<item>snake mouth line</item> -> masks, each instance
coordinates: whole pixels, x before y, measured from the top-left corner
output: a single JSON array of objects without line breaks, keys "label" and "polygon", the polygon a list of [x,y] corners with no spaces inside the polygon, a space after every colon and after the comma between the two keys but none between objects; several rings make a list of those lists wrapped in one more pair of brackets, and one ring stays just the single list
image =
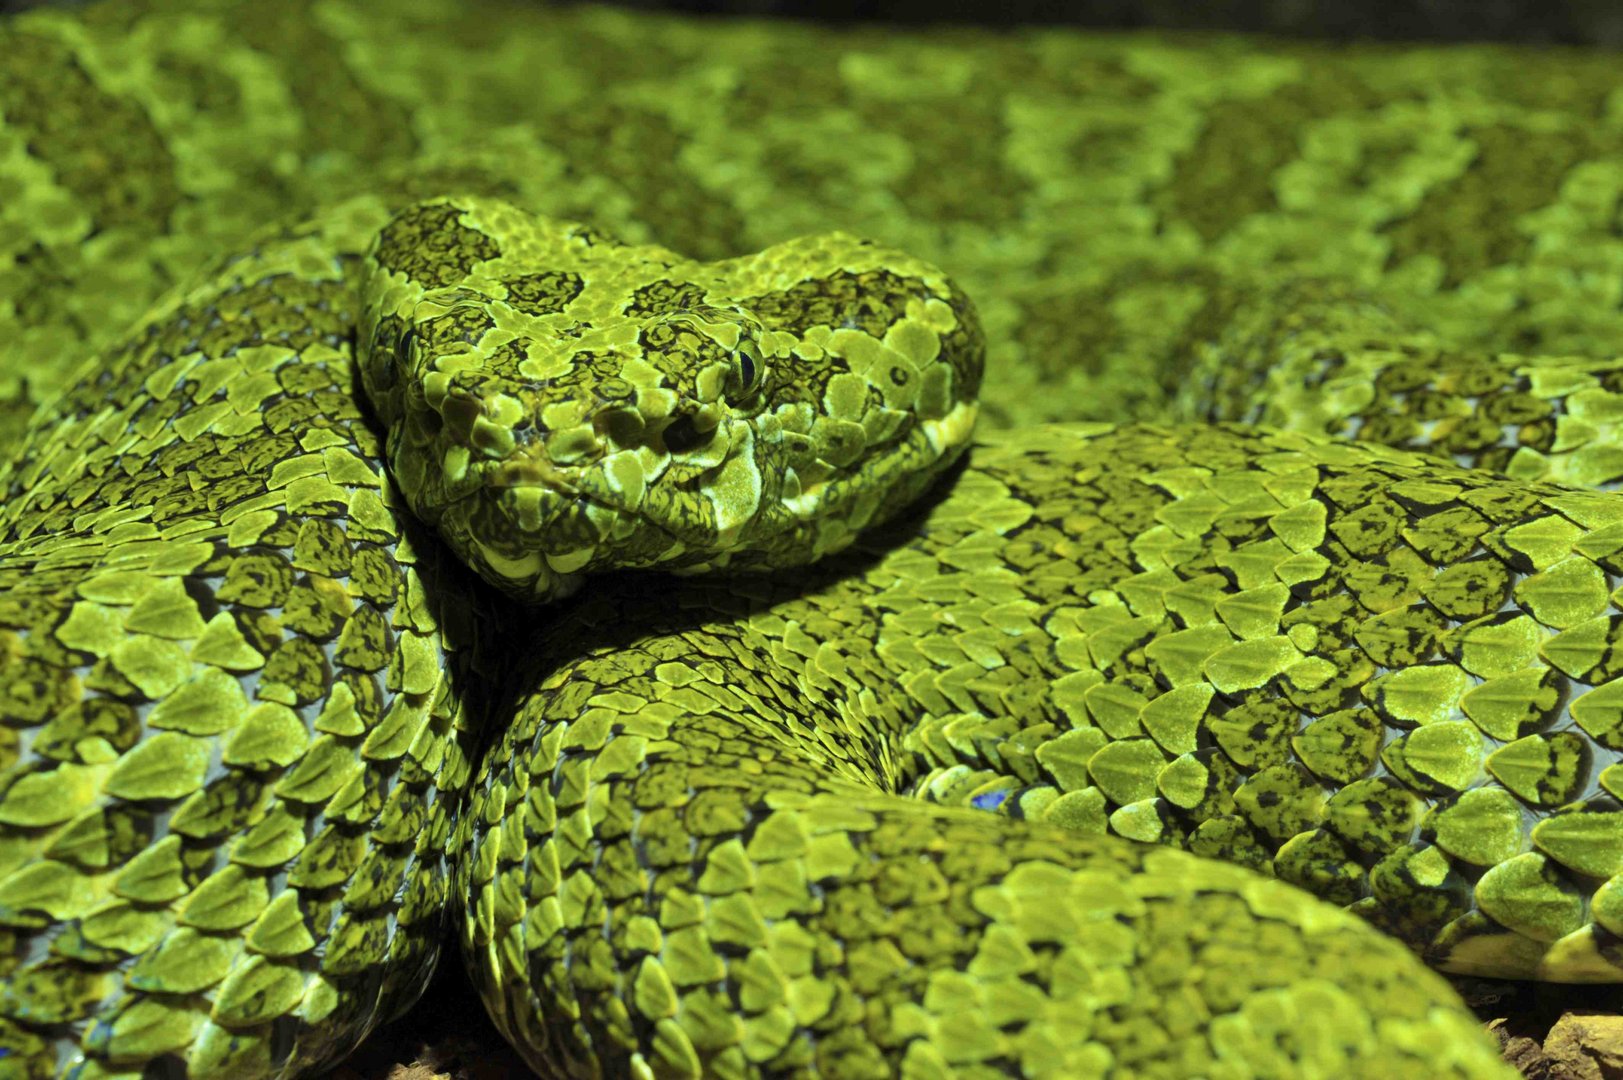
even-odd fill
[{"label": "snake mouth line", "polygon": [[[616,516],[630,524],[632,533],[646,535],[651,532],[669,541],[668,552],[686,550],[687,544],[679,534],[641,509],[587,490],[570,478],[569,472],[549,463],[540,472],[544,474],[503,483],[492,483],[485,479],[446,503],[441,515],[470,520],[466,508],[482,500],[487,502],[511,529],[513,536],[533,540],[545,538],[555,527],[557,518],[568,512],[568,505],[573,503],[581,517],[592,521],[590,510],[594,508]],[[551,496],[559,500],[555,514],[545,515],[535,528],[523,524],[503,504],[505,494],[522,491],[540,491],[542,499]],[[613,546],[613,538],[599,528],[590,545],[596,549]],[[524,548],[524,554],[542,552],[539,543]],[[483,546],[487,538],[475,537]],[[459,514],[452,514],[453,508],[464,510]]]}]

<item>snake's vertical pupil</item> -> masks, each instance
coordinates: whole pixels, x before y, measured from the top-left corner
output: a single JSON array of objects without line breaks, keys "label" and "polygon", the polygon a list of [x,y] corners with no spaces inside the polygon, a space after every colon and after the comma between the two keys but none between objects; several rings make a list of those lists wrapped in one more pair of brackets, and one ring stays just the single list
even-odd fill
[{"label": "snake's vertical pupil", "polygon": [[739,367],[742,387],[742,391],[747,395],[754,387],[757,371],[756,366],[752,358],[746,353],[741,352]]},{"label": "snake's vertical pupil", "polygon": [[396,361],[403,365],[409,363],[417,340],[417,334],[414,326],[408,326],[400,335],[395,351]]}]

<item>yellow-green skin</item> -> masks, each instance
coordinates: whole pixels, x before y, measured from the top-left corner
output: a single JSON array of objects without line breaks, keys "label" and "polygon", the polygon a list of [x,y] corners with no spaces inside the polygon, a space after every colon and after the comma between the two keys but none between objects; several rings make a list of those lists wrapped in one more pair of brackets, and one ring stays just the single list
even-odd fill
[{"label": "yellow-green skin", "polygon": [[[385,21],[363,3],[36,12],[0,27],[0,363],[19,432],[31,401],[47,401],[0,477],[0,928],[0,1075],[292,1075],[329,1065],[417,994],[451,915],[493,1016],[537,1066],[579,1075],[1502,1075],[1491,1048],[1443,983],[1373,921],[1450,971],[1612,982],[1620,976],[1617,604],[1623,533],[1615,484],[1623,138],[1611,57],[1492,49],[1355,51],[1213,39],[865,33],[424,1]],[[978,354],[963,293],[974,296],[988,348],[981,446],[924,504],[812,567],[733,577],[710,569],[800,565],[894,514],[962,444],[974,377],[930,362]],[[512,607],[450,559],[407,503],[507,594],[539,600],[610,564],[704,572],[593,579],[570,606]],[[775,250],[813,291],[788,344],[755,276]],[[556,301],[565,275],[688,285],[629,317],[635,287]],[[919,365],[905,437],[882,378],[896,358]],[[826,243],[788,239],[839,228],[876,242],[832,241],[863,287],[834,289]],[[897,310],[886,272],[936,300]],[[1158,425],[1038,427],[1079,416]],[[625,526],[634,491],[660,527]],[[1431,457],[1326,438],[1379,438]]]},{"label": "yellow-green skin", "polygon": [[985,352],[970,300],[938,270],[897,251],[839,233],[801,238],[740,258],[700,264],[654,246],[625,246],[576,223],[537,219],[508,204],[467,198],[418,204],[394,216],[379,235],[361,285],[362,382],[388,440],[388,461],[413,510],[484,577],[521,599],[544,602],[574,591],[584,575],[611,569],[792,568],[847,546],[858,532],[912,502],[969,445]]}]

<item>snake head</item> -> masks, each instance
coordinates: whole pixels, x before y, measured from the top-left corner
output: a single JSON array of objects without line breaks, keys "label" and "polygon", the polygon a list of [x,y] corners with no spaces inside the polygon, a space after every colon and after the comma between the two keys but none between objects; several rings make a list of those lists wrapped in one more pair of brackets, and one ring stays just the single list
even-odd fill
[{"label": "snake head", "polygon": [[380,234],[364,274],[363,383],[387,435],[387,460],[410,507],[486,578],[521,599],[544,600],[562,595],[589,572],[657,566],[690,572],[724,566],[767,568],[802,564],[844,546],[860,530],[910,501],[968,444],[983,349],[968,299],[932,267],[886,248],[835,233],[792,241],[750,256],[710,263],[688,261],[662,248],[619,244],[579,224],[534,217],[500,202],[466,198],[425,203],[400,212]]}]

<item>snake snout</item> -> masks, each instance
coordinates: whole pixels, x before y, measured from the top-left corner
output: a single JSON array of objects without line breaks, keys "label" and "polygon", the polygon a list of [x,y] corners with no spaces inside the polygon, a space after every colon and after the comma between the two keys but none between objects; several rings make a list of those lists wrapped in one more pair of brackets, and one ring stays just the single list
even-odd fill
[{"label": "snake snout", "polygon": [[485,486],[496,493],[517,489],[538,489],[556,492],[561,495],[573,496],[577,491],[567,471],[556,467],[543,453],[513,458],[498,463],[485,471]]},{"label": "snake snout", "polygon": [[503,529],[531,547],[553,547],[564,536],[579,544],[601,542],[624,531],[627,517],[634,512],[642,491],[640,485],[625,482],[623,462],[607,461],[605,444],[590,433],[577,430],[553,433],[516,447],[501,460],[487,462],[479,471],[484,498],[503,522]]}]

